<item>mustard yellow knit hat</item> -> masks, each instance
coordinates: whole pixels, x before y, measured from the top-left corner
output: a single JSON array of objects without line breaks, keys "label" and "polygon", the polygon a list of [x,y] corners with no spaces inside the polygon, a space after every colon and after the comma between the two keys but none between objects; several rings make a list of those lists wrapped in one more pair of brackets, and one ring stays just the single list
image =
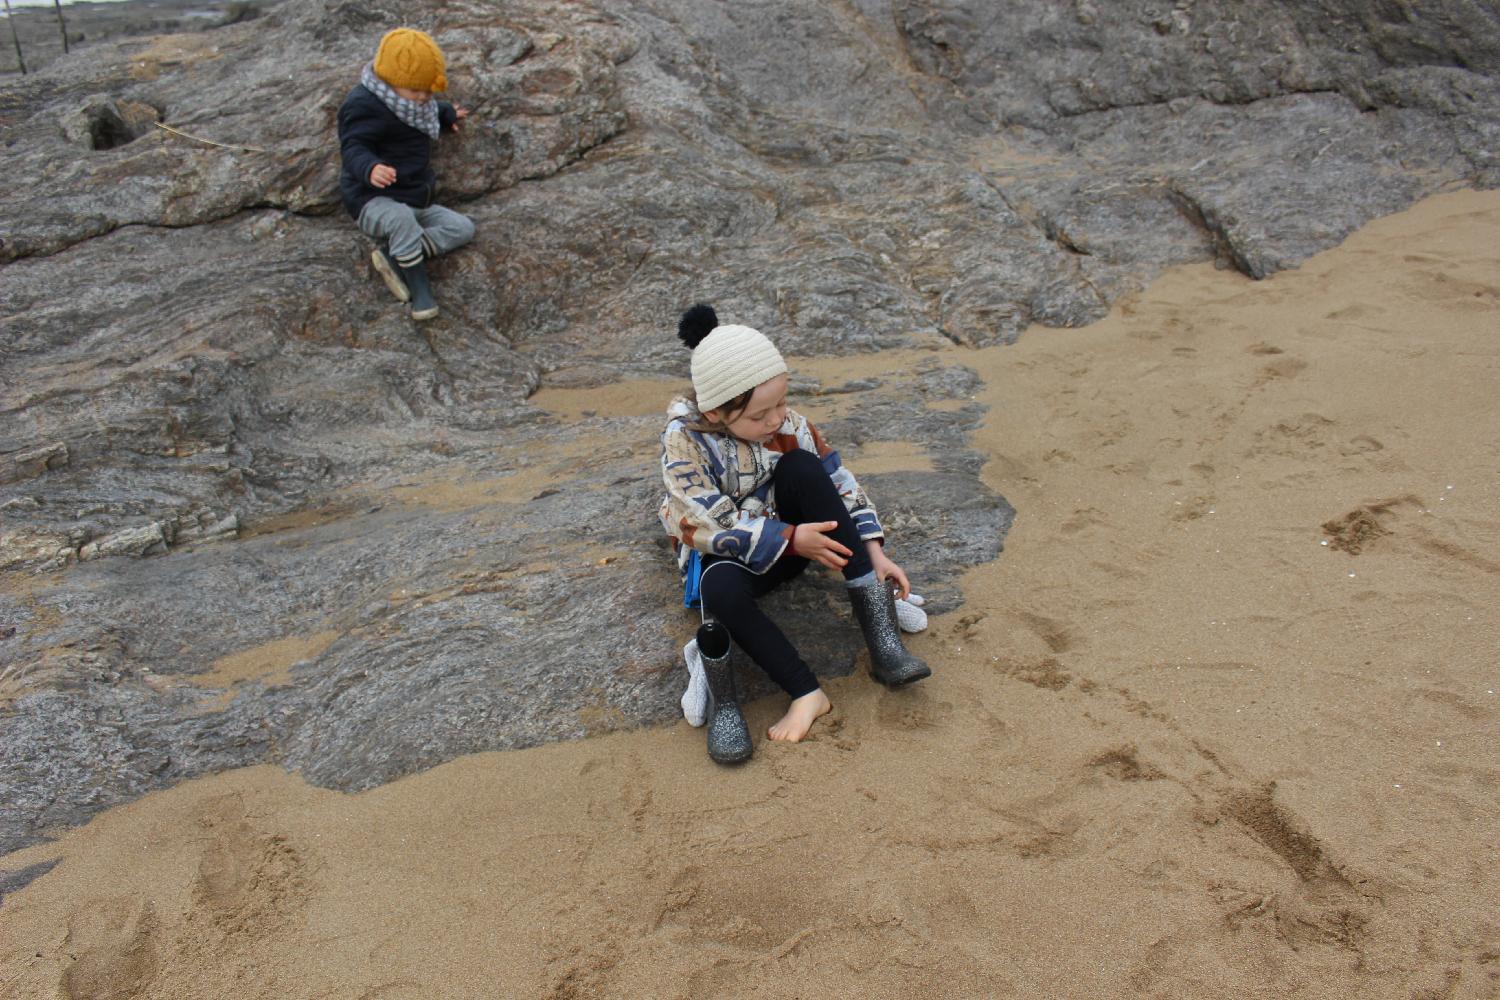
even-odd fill
[{"label": "mustard yellow knit hat", "polygon": [[374,73],[390,86],[438,93],[446,90],[445,59],[438,45],[430,35],[417,29],[397,28],[387,33],[382,39],[373,63]]}]

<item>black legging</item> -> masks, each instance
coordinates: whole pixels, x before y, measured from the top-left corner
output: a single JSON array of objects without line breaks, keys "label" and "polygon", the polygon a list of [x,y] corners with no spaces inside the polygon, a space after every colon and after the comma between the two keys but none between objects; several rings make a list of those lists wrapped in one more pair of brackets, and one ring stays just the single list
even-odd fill
[{"label": "black legging", "polygon": [[[706,614],[711,614],[727,627],[733,640],[793,699],[818,689],[819,682],[783,633],[758,607],[756,600],[802,572],[811,560],[786,553],[767,572],[757,575],[737,560],[713,556],[704,557],[700,591]],[[820,460],[810,452],[798,448],[781,456],[772,472],[777,519],[795,525],[811,522],[838,521],[838,528],[828,533],[854,553],[841,572],[848,581],[872,572],[872,563],[841,497]]]}]

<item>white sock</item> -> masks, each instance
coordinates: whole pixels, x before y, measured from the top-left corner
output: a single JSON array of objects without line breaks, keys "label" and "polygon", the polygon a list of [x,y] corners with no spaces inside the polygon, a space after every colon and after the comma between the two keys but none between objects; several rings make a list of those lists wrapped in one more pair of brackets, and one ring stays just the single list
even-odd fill
[{"label": "white sock", "polygon": [[696,638],[684,646],[683,653],[689,672],[689,681],[686,689],[681,698],[681,706],[686,720],[691,726],[700,727],[706,722],[708,695],[707,680]]},{"label": "white sock", "polygon": [[912,593],[905,599],[898,599],[895,603],[898,625],[902,631],[913,633],[925,630],[928,625],[927,615],[919,606],[925,602],[919,595]]}]

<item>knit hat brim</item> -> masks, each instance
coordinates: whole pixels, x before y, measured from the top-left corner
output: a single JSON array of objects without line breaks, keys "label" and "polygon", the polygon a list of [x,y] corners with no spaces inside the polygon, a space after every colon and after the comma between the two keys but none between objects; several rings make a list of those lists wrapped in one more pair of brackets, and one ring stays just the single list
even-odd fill
[{"label": "knit hat brim", "polygon": [[712,410],[788,370],[782,355],[766,336],[753,328],[735,325],[718,326],[704,338],[693,351],[691,366],[693,384],[700,412]]}]

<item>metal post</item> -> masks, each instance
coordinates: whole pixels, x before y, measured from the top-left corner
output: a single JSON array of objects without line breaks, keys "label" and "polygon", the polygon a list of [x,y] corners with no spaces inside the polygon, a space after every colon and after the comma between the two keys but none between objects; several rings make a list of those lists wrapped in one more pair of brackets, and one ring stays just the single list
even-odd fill
[{"label": "metal post", "polygon": [[64,54],[69,53],[69,46],[66,25],[61,4],[61,0],[54,0],[55,7],[62,37],[62,41]]},{"label": "metal post", "polygon": [[7,17],[11,30],[12,37],[16,52],[20,70],[23,75],[27,73],[21,46],[16,30],[14,15],[10,4],[10,0],[4,0],[4,5]]}]

